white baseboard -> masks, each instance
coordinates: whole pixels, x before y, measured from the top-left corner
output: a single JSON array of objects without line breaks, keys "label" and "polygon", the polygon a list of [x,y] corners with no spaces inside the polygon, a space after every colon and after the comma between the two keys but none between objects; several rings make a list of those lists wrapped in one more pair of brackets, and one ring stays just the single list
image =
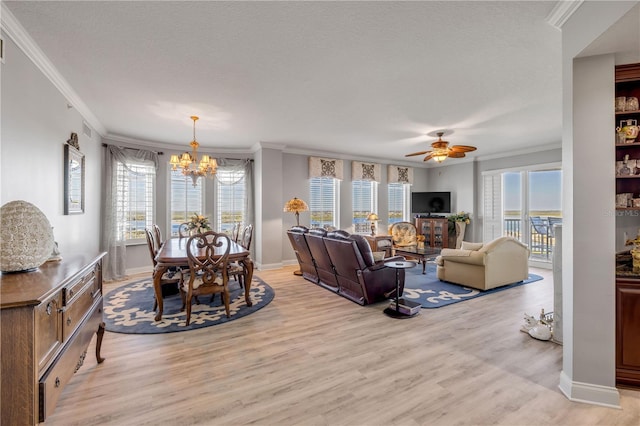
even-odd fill
[{"label": "white baseboard", "polygon": [[283,264],[281,263],[265,264],[257,264],[257,262],[255,266],[257,270],[268,270],[279,269],[283,267]]},{"label": "white baseboard", "polygon": [[559,389],[570,401],[590,404],[612,408],[616,408],[621,409],[620,404],[620,396],[617,388],[572,381],[562,370],[560,377]]}]

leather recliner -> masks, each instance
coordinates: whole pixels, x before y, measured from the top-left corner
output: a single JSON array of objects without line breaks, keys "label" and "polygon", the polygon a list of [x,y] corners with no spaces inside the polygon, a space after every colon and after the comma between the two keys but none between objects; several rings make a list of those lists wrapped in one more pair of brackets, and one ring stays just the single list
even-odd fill
[{"label": "leather recliner", "polygon": [[297,258],[303,277],[311,282],[318,283],[319,278],[313,258],[305,236],[308,232],[308,228],[304,226],[295,226],[287,231],[288,236]]},{"label": "leather recliner", "polygon": [[312,228],[308,233],[304,234],[315,264],[318,275],[318,284],[332,291],[337,292],[338,290],[338,282],[324,242],[324,238],[327,233],[326,230],[319,228]]},{"label": "leather recliner", "polygon": [[[337,278],[339,294],[359,304],[364,305],[385,300],[395,295],[396,285],[396,269],[384,266],[384,262],[406,260],[401,256],[387,258],[376,263],[370,245],[362,235],[350,234],[345,231],[336,231],[327,234],[323,239]],[[404,287],[404,269],[398,272],[399,286],[399,291],[402,292]]]}]

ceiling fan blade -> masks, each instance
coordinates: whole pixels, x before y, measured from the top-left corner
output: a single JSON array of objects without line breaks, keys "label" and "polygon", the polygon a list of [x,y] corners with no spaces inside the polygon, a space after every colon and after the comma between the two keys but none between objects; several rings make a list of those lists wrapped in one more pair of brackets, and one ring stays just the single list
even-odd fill
[{"label": "ceiling fan blade", "polygon": [[433,157],[434,153],[433,152],[429,152],[429,154],[424,157],[423,161],[425,161],[425,162],[429,160]]},{"label": "ceiling fan blade", "polygon": [[465,156],[464,152],[450,151],[449,151],[447,155],[448,157],[453,158],[461,158],[465,157]]},{"label": "ceiling fan blade", "polygon": [[432,152],[430,151],[420,151],[422,152],[417,152],[409,154],[406,154],[405,157],[408,157],[413,156],[426,154]]},{"label": "ceiling fan blade", "polygon": [[450,146],[450,150],[456,152],[467,152],[474,151],[478,148],[472,146],[460,145],[455,145],[451,147]]}]

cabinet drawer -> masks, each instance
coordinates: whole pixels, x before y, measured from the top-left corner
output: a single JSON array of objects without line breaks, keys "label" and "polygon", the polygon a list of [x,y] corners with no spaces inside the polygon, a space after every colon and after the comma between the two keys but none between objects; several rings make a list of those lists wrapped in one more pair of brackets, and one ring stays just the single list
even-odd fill
[{"label": "cabinet drawer", "polygon": [[91,281],[85,282],[85,286],[79,290],[79,293],[75,293],[71,303],[64,307],[62,314],[63,328],[63,339],[66,340],[71,336],[76,328],[81,322],[94,303],[95,299],[101,295],[99,289],[96,289],[96,280],[92,279]]},{"label": "cabinet drawer", "polygon": [[62,304],[62,293],[58,292],[57,294],[39,305],[34,309],[35,329],[36,337],[35,341],[36,345],[36,359],[39,372],[44,370],[56,354],[63,342],[63,335],[61,314]]},{"label": "cabinet drawer", "polygon": [[69,305],[72,301],[79,293],[83,291],[86,286],[90,283],[95,283],[96,270],[94,269],[86,274],[81,278],[73,284],[66,287],[64,291],[64,299],[65,305]]},{"label": "cabinet drawer", "polygon": [[54,410],[60,395],[66,385],[73,375],[80,367],[83,364],[86,353],[86,349],[102,321],[102,297],[97,297],[94,304],[91,306],[90,313],[77,331],[68,342],[64,350],[55,361],[39,381],[39,421],[43,422]]}]

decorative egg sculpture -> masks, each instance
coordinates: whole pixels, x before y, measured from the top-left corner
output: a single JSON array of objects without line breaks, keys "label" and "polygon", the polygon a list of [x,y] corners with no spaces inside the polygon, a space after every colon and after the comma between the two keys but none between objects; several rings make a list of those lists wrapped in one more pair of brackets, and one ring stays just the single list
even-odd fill
[{"label": "decorative egg sculpture", "polygon": [[26,201],[18,200],[9,202],[0,208],[0,271],[7,272],[31,271],[36,269],[48,260],[54,247],[54,238],[51,226],[46,216],[34,205]]}]

